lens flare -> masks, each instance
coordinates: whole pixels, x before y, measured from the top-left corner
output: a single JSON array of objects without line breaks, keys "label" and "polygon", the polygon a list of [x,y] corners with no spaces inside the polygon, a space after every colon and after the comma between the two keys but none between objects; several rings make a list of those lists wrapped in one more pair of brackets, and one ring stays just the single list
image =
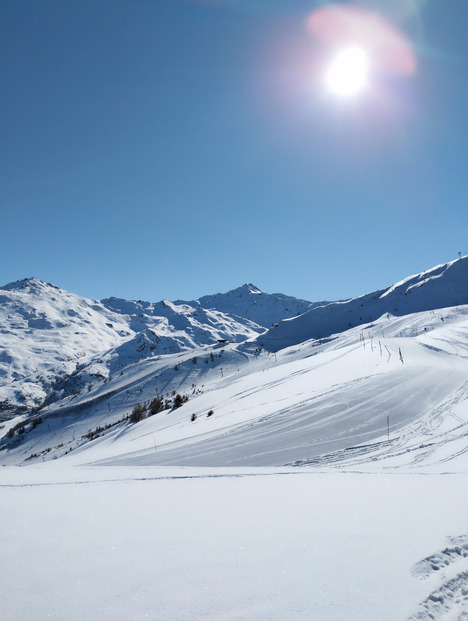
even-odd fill
[{"label": "lens flare", "polygon": [[417,64],[416,56],[410,43],[403,33],[394,26],[376,14],[354,6],[337,4],[322,7],[315,10],[308,19],[307,28],[324,48],[332,49],[356,46],[365,50],[377,72],[403,77],[411,76],[415,72]]}]

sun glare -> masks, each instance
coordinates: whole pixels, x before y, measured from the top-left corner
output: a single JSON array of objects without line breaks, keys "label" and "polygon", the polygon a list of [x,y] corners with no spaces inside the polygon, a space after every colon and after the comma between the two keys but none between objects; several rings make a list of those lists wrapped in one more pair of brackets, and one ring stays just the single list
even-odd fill
[{"label": "sun glare", "polygon": [[328,90],[334,94],[343,97],[352,97],[358,94],[365,88],[368,78],[368,56],[362,48],[356,46],[352,46],[340,50],[333,59],[328,68],[325,75],[325,80]]}]

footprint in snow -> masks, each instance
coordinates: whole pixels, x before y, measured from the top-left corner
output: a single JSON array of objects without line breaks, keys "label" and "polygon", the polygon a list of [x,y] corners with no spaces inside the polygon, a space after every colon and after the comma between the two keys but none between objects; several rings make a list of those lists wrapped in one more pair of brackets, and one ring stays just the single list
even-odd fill
[{"label": "footprint in snow", "polygon": [[[420,604],[418,612],[410,617],[408,621],[424,621],[428,620],[437,621],[468,621],[468,535],[449,539],[449,546],[417,563],[413,568],[412,574],[424,580],[439,571],[442,584],[436,589]],[[455,563],[466,568],[447,580],[444,571]]]}]

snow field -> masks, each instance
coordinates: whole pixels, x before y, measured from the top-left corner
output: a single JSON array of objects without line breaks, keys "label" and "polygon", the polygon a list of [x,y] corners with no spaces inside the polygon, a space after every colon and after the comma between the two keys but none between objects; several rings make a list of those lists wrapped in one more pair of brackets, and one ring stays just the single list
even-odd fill
[{"label": "snow field", "polygon": [[282,621],[286,619],[336,621],[402,621],[419,612],[429,595],[466,570],[466,559],[456,558],[448,567],[423,578],[415,569],[417,563],[445,547],[447,535],[460,536],[468,532],[466,517],[468,506],[464,475],[397,475],[265,470],[220,470],[140,468],[66,469],[49,464],[41,468],[2,468],[0,529],[2,565],[2,618],[6,621],[100,619],[122,621],[148,619],[155,621]]}]

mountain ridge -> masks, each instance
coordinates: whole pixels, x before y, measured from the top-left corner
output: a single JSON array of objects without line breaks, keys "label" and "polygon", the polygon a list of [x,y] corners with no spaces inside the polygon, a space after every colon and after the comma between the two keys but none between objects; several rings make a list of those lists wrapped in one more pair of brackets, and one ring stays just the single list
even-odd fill
[{"label": "mountain ridge", "polygon": [[313,308],[294,320],[285,319],[262,335],[260,339],[263,344],[272,350],[277,350],[310,339],[323,339],[344,331],[376,320],[383,315],[403,316],[413,313],[468,304],[468,256],[434,267],[426,271],[406,278],[391,286],[342,302],[331,302]]},{"label": "mountain ridge", "polygon": [[[242,303],[236,307],[237,313],[195,300],[187,302],[163,300],[159,302],[131,301],[113,297],[97,301],[79,296],[34,277],[8,283],[0,289],[0,416],[7,417],[19,412],[29,412],[63,393],[67,377],[71,378],[69,390],[77,390],[82,383],[77,381],[77,373],[104,380],[115,367],[122,368],[124,359],[129,363],[145,357],[178,353],[221,342],[237,343],[254,338],[265,331],[272,321],[280,319],[309,306],[309,302],[299,301],[291,312],[285,311],[284,299],[288,299],[290,306],[295,304],[295,299],[277,294],[265,294],[253,285],[248,284],[225,294],[217,294],[217,300],[227,299],[231,296],[242,298]],[[247,316],[254,314],[255,301],[261,298],[262,319],[267,325],[262,325]],[[110,367],[106,370],[94,361],[104,356]],[[55,394],[53,386],[60,386],[60,394]],[[89,366],[92,371],[84,371]]]}]

